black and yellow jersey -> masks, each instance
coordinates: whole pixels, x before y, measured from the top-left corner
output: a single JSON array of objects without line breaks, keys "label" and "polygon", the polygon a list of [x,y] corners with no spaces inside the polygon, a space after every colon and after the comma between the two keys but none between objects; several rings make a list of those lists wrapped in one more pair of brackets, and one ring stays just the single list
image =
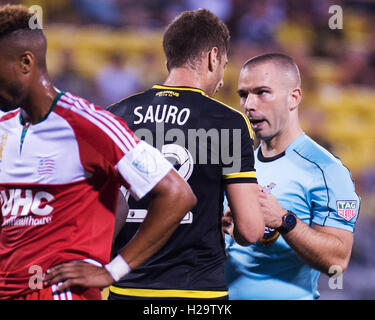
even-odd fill
[{"label": "black and yellow jersey", "polygon": [[[227,295],[227,288],[224,276],[225,249],[221,229],[221,219],[223,210],[224,184],[239,183],[256,183],[254,164],[252,131],[248,119],[240,112],[209,97],[201,90],[188,87],[174,87],[155,85],[149,90],[132,96],[109,107],[109,111],[124,119],[139,138],[143,139],[159,149],[174,165],[179,174],[189,183],[198,201],[196,206],[184,217],[179,226],[161,250],[110,288],[111,294],[131,296],[152,297],[220,298]],[[134,235],[147,213],[148,201],[147,197],[138,202],[130,196],[128,201],[130,209],[126,223],[115,240],[114,248],[117,254]],[[145,170],[154,170],[152,159],[144,159],[144,163],[138,163]]]}]

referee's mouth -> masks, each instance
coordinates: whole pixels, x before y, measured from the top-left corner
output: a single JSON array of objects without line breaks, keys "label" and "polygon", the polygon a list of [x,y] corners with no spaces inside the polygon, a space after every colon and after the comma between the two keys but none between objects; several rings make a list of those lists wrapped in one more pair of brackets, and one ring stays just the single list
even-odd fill
[{"label": "referee's mouth", "polygon": [[266,123],[266,119],[249,119],[250,121],[251,126],[253,130],[258,130],[262,128],[265,124]]}]

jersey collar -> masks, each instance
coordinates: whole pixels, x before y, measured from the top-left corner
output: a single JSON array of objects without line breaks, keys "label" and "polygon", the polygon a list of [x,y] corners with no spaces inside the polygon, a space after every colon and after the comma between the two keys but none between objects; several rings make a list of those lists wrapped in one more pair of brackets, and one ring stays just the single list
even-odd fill
[{"label": "jersey collar", "polygon": [[[65,92],[64,91],[60,91],[55,98],[50,108],[50,109],[46,115],[38,122],[36,124],[40,123],[46,120],[48,117],[53,111],[57,103],[61,97],[61,96],[65,94]],[[24,122],[23,116],[22,118],[22,114],[20,111],[19,116],[20,124],[22,125],[26,124]]]},{"label": "jersey collar", "polygon": [[285,150],[279,154],[271,157],[265,157],[262,152],[261,147],[258,148],[257,157],[260,162],[271,162],[276,160],[284,156],[285,156]]},{"label": "jersey collar", "polygon": [[261,147],[260,145],[258,149],[257,156],[258,160],[262,162],[271,162],[276,160],[284,156],[288,150],[291,150],[296,146],[302,141],[303,141],[307,134],[303,133],[291,143],[289,145],[284,151],[277,155],[270,157],[265,157],[262,152]]},{"label": "jersey collar", "polygon": [[159,85],[156,85],[152,86],[152,89],[165,90],[172,90],[189,91],[196,92],[200,93],[205,96],[207,96],[207,95],[203,90],[196,88],[184,86],[171,86]]}]

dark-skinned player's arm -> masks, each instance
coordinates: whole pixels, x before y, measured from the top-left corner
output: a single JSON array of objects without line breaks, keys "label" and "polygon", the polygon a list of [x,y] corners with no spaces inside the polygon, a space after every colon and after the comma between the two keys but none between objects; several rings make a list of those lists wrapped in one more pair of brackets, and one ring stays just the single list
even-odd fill
[{"label": "dark-skinned player's arm", "polygon": [[149,258],[161,248],[177,227],[184,216],[196,203],[196,199],[188,184],[184,181],[173,168],[148,194],[151,200],[146,217],[134,238],[127,244],[117,257],[104,267],[98,267],[88,263],[82,262],[72,262],[66,263],[50,268],[47,272],[44,280],[46,285],[62,282],[57,289],[61,291],[73,286],[90,287],[95,287],[102,288],[110,285],[138,266]]},{"label": "dark-skinned player's arm", "polygon": [[128,198],[126,189],[123,186],[120,190],[117,203],[117,209],[115,219],[115,224],[113,238],[113,244],[121,230],[125,224],[128,216],[129,211]]}]

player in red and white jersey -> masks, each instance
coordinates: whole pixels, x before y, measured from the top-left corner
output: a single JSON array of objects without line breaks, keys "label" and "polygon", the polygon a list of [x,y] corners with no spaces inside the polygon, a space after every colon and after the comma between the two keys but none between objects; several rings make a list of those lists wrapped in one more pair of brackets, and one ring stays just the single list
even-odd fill
[{"label": "player in red and white jersey", "polygon": [[[0,51],[0,106],[9,107],[16,105],[21,108],[0,115],[0,299],[100,299],[100,289],[86,289],[86,287],[104,287],[143,262],[161,247],[186,213],[195,203],[195,198],[189,187],[158,151],[136,137],[123,120],[81,98],[55,89],[49,79],[45,62],[46,42],[42,30],[30,30],[28,23],[31,16],[24,6],[5,6],[0,9],[0,47],[5,49]],[[152,197],[150,218],[144,222],[143,228],[134,239],[113,261],[109,263],[118,193],[122,184],[138,199],[148,194]],[[72,266],[79,271],[73,281],[64,282],[64,278],[41,284],[46,271],[57,265],[63,270]],[[72,290],[65,294],[60,293],[68,287]]]}]

